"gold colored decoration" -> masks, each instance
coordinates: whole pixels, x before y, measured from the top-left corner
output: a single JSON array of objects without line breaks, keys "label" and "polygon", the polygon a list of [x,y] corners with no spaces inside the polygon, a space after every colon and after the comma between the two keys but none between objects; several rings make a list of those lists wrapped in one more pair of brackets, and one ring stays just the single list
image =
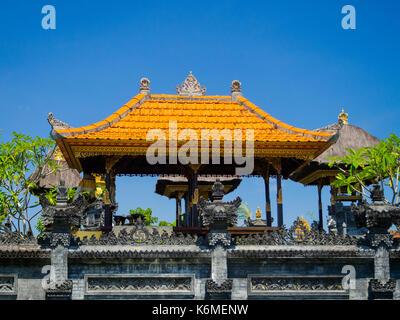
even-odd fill
[{"label": "gold colored decoration", "polygon": [[[301,227],[299,224],[295,231],[297,241],[301,242],[302,240],[303,242],[304,235],[304,231]],[[303,225],[308,232],[310,232],[311,229],[307,221],[302,217],[300,219],[303,224]]]},{"label": "gold colored decoration", "polygon": [[109,192],[106,188],[105,191],[105,199],[104,203],[107,205],[110,205],[111,203],[110,199]]},{"label": "gold colored decoration", "polygon": [[112,156],[114,157],[106,158],[106,162],[105,166],[107,174],[108,173],[110,173],[114,165],[118,162],[121,157],[119,156]]},{"label": "gold colored decoration", "polygon": [[278,204],[282,204],[282,189],[279,189],[278,193],[278,197],[277,202]]},{"label": "gold colored decoration", "polygon": [[65,159],[59,147],[57,145],[56,148],[54,150],[54,160],[59,161],[65,161]]},{"label": "gold colored decoration", "polygon": [[96,190],[95,194],[97,198],[100,198],[103,193],[103,189],[99,187],[97,187]]},{"label": "gold colored decoration", "polygon": [[259,220],[261,220],[261,216],[262,214],[259,206],[258,205],[255,215],[256,215],[256,219]]},{"label": "gold colored decoration", "polygon": [[344,112],[344,110],[343,108],[340,114],[339,113],[338,119],[342,121],[344,124],[348,124],[348,114]]},{"label": "gold colored decoration", "polygon": [[197,204],[199,199],[199,190],[197,187],[194,191],[192,204]]}]

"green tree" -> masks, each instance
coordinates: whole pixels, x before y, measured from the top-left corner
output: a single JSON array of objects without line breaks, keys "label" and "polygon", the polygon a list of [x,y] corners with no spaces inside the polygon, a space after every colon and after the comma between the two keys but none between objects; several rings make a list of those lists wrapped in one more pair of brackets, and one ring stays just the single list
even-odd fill
[{"label": "green tree", "polygon": [[158,218],[153,216],[152,215],[152,209],[150,208],[145,209],[145,210],[140,207],[135,208],[137,209],[131,209],[129,212],[129,214],[133,215],[134,214],[139,214],[143,216],[144,216],[144,223],[146,226],[150,226],[155,224],[158,222]]},{"label": "green tree", "polygon": [[175,221],[172,223],[170,223],[166,221],[163,220],[159,222],[158,226],[176,226],[176,221]]},{"label": "green tree", "polygon": [[399,205],[399,199],[400,195],[399,188],[400,158],[400,138],[392,134],[387,138],[380,141],[380,143],[373,147],[367,147],[354,150],[347,148],[348,154],[343,157],[330,157],[331,162],[329,164],[330,167],[336,166],[341,172],[337,174],[335,181],[331,185],[337,188],[344,186],[349,194],[355,191],[364,195],[365,197],[370,198],[372,189],[367,185],[375,180],[381,185],[381,190],[391,190],[391,196],[387,197],[386,201],[394,205]]},{"label": "green tree", "polygon": [[252,214],[248,206],[248,204],[244,203],[243,203],[239,206],[238,211],[238,220],[242,220],[244,221],[250,219]]},{"label": "green tree", "polygon": [[[32,203],[30,190],[37,187],[37,183],[44,175],[44,166],[49,165],[54,171],[56,168],[56,163],[47,156],[48,152],[54,147],[54,141],[50,138],[31,137],[23,134],[13,133],[13,137],[9,142],[0,142],[0,230],[8,232],[17,231],[23,236],[32,234],[31,220],[42,212],[40,210],[31,215],[31,209],[40,206],[37,201]],[[4,221],[10,222],[11,228],[7,227]],[[34,178],[30,175],[37,170]]]}]

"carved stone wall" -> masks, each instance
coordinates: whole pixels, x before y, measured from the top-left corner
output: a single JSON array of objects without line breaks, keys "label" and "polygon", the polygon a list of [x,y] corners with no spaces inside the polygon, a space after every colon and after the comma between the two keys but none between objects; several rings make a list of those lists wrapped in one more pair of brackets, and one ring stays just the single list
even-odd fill
[{"label": "carved stone wall", "polygon": [[134,275],[128,274],[114,274],[110,275],[99,274],[95,275],[85,275],[85,295],[131,295],[135,296],[146,295],[156,296],[177,295],[185,295],[194,296],[194,275],[176,274],[138,274]]}]

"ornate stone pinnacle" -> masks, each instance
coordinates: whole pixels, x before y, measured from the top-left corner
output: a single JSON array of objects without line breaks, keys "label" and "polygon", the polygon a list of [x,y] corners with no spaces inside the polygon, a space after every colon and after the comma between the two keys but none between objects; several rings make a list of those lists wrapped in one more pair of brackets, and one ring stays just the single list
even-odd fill
[{"label": "ornate stone pinnacle", "polygon": [[181,85],[181,87],[180,88],[177,84],[176,90],[180,95],[193,96],[199,96],[204,95],[206,91],[206,87],[201,88],[201,85],[193,75],[191,70],[189,74],[187,77]]},{"label": "ornate stone pinnacle", "polygon": [[216,181],[212,187],[212,193],[211,198],[213,201],[216,200],[220,200],[223,198],[224,194],[224,187],[222,183],[221,184],[220,179],[216,179]]},{"label": "ornate stone pinnacle", "polygon": [[146,78],[142,78],[140,81],[140,93],[146,94],[150,94],[150,80]]},{"label": "ornate stone pinnacle", "polygon": [[243,95],[241,91],[241,82],[240,82],[237,80],[233,80],[231,84],[231,94],[232,98],[242,97]]}]

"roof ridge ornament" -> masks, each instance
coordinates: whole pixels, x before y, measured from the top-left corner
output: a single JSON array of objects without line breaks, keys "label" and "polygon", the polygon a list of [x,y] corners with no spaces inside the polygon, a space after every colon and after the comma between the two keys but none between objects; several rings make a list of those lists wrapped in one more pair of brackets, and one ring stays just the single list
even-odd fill
[{"label": "roof ridge ornament", "polygon": [[140,81],[140,93],[143,94],[149,95],[150,93],[150,80],[146,78],[142,78]]},{"label": "roof ridge ornament", "polygon": [[50,112],[47,117],[47,119],[49,123],[52,127],[53,128],[64,129],[68,129],[72,128],[72,127],[65,123],[55,118],[54,117],[52,112]]},{"label": "roof ridge ornament", "polygon": [[342,110],[338,117],[339,121],[340,122],[344,124],[348,124],[348,114],[344,112],[344,111],[343,107]]},{"label": "roof ridge ornament", "polygon": [[181,95],[190,96],[199,96],[204,95],[206,91],[206,87],[201,88],[201,85],[195,77],[193,75],[191,70],[190,72],[186,79],[182,82],[181,86],[180,88],[178,84],[176,87],[176,91]]},{"label": "roof ridge ornament", "polygon": [[233,80],[231,84],[231,95],[233,99],[236,99],[238,97],[242,97],[243,95],[241,91],[241,82],[237,80]]}]

